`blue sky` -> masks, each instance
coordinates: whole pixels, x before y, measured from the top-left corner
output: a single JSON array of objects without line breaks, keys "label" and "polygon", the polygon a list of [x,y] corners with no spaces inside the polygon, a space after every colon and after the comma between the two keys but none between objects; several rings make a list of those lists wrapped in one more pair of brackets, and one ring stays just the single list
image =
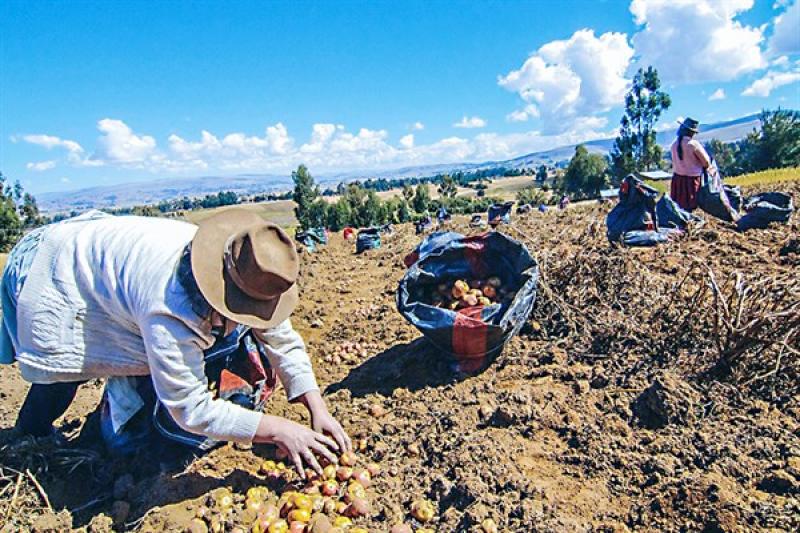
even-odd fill
[{"label": "blue sky", "polygon": [[654,64],[674,102],[663,121],[666,129],[679,117],[692,116],[708,123],[780,106],[800,109],[800,7],[795,0],[685,0],[474,2],[447,1],[299,2],[48,2],[5,0],[0,7],[0,170],[35,193],[141,180],[252,173],[285,174],[303,161],[317,174],[443,162],[501,159],[569,143],[613,135],[619,120],[624,89],[638,66]]}]

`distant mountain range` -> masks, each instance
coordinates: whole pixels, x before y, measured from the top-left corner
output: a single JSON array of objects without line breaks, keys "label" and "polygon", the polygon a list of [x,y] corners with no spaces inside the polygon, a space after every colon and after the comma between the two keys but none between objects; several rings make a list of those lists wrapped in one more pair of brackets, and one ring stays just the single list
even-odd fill
[{"label": "distant mountain range", "polygon": [[[72,191],[44,193],[36,196],[42,211],[49,213],[96,208],[121,207],[153,203],[185,196],[195,197],[227,190],[246,195],[259,193],[284,191],[292,186],[291,178],[287,175],[248,174],[231,176],[207,176],[191,178],[177,178],[86,188]],[[388,170],[363,170],[317,176],[318,181],[325,186],[358,179],[375,178],[408,178],[428,176],[444,173],[465,172],[503,167],[508,168],[526,168],[543,164],[554,165],[568,160],[572,157],[576,145],[568,145],[520,156],[509,160],[474,163],[448,163],[408,167]],[[703,126],[703,130],[698,136],[699,140],[704,141],[715,138],[725,142],[732,142],[741,139],[758,126],[758,115],[751,115],[732,120]],[[591,152],[608,153],[613,145],[613,139],[600,139],[583,143]],[[658,142],[663,146],[668,146],[672,141],[676,130],[669,130],[658,133]]]}]

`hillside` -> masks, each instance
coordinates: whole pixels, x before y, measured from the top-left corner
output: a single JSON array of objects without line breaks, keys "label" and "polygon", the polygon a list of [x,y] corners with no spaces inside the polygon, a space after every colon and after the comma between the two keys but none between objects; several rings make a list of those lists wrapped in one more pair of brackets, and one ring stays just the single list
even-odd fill
[{"label": "hillside", "polygon": [[[120,207],[158,202],[185,196],[196,197],[226,189],[243,195],[287,190],[292,184],[288,175],[255,175],[209,176],[193,178],[176,178],[79,189],[74,191],[44,193],[37,196],[42,211],[48,213],[95,208]],[[316,175],[318,182],[324,185],[333,185],[343,182],[366,178],[407,178],[427,176],[443,173],[464,172],[502,167],[511,168],[533,167],[543,164],[551,165],[568,160],[574,152],[575,144],[528,154],[507,160],[476,163],[448,163],[400,168],[387,170],[365,170]],[[703,141],[714,138],[727,142],[739,140],[758,125],[757,115],[751,115],[734,120],[706,125],[698,138]],[[584,142],[591,152],[608,153],[613,143],[613,138]],[[675,131],[669,130],[659,133],[658,140],[662,145],[669,146]]]}]

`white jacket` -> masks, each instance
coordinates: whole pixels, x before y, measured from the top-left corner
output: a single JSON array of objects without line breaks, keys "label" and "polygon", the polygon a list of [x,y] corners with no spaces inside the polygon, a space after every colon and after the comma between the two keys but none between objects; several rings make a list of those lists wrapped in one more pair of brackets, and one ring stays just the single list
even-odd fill
[{"label": "white jacket", "polygon": [[[192,239],[197,226],[174,220],[129,216],[95,216],[68,220],[47,228],[18,300],[17,311],[18,339],[13,339],[23,377],[32,382],[47,383],[119,376],[151,375],[156,393],[171,415],[183,429],[215,439],[247,442],[253,439],[261,415],[226,401],[212,398],[204,372],[203,351],[213,345],[210,322],[193,311],[189,298],[176,276],[176,268],[183,249]],[[287,321],[264,332],[270,363],[276,370],[290,400],[318,387],[302,339]]]}]

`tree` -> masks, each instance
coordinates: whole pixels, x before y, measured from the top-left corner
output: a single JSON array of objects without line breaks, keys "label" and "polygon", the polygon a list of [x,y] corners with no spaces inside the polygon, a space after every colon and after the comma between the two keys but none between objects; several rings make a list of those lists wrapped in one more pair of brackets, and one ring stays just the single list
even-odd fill
[{"label": "tree", "polygon": [[449,175],[444,175],[438,189],[440,196],[445,200],[454,198],[457,193],[457,185],[455,180]]},{"label": "tree", "polygon": [[735,144],[725,143],[717,139],[711,139],[705,146],[706,150],[714,159],[720,171],[723,176],[731,176],[739,174],[739,166],[737,160],[737,150]]},{"label": "tree", "polygon": [[408,222],[412,220],[412,216],[408,201],[404,199],[400,205],[397,214],[397,222],[402,223]]},{"label": "tree", "polygon": [[430,202],[430,195],[427,184],[422,184],[417,185],[412,202],[412,206],[415,212],[420,214],[425,212],[428,210],[428,206]]},{"label": "tree", "polygon": [[404,199],[406,202],[410,202],[412,199],[414,195],[414,190],[408,182],[404,182],[403,184],[402,191],[402,195]]},{"label": "tree", "polygon": [[660,89],[660,82],[657,70],[651,66],[646,69],[639,69],[633,79],[631,88],[625,96],[625,111],[620,123],[620,132],[611,150],[611,172],[618,179],[637,170],[647,170],[659,167],[662,161],[662,153],[656,139],[655,125],[663,112],[671,106],[671,100],[668,94]]},{"label": "tree", "polygon": [[604,185],[608,167],[607,159],[598,154],[590,154],[584,145],[578,145],[564,175],[562,186],[564,192],[579,196],[596,197]]},{"label": "tree", "polygon": [[377,194],[374,190],[369,190],[365,200],[359,212],[360,226],[371,226],[385,223],[387,219],[387,214],[383,204]]},{"label": "tree", "polygon": [[532,205],[538,205],[545,202],[548,195],[540,188],[532,187],[528,187],[518,191],[516,194],[516,200],[519,205],[523,205],[527,204]]},{"label": "tree", "polygon": [[301,164],[292,174],[292,180],[294,184],[294,188],[292,198],[296,205],[295,210],[296,219],[303,230],[315,227],[311,219],[310,210],[312,205],[319,195],[319,190],[314,181],[306,166]]},{"label": "tree", "polygon": [[548,171],[546,165],[540,165],[537,170],[535,176],[536,181],[540,183],[544,183],[546,180],[548,176]]},{"label": "tree", "polygon": [[327,211],[327,222],[326,226],[333,231],[339,231],[350,224],[351,214],[351,208],[346,198],[342,195],[334,204],[330,205]]},{"label": "tree", "polygon": [[19,218],[13,196],[13,191],[11,187],[6,184],[6,179],[0,171],[0,251],[5,252],[9,251],[21,236],[22,222]]},{"label": "tree", "polygon": [[307,214],[308,227],[312,228],[325,227],[327,220],[327,213],[329,206],[328,202],[321,198],[319,198],[313,202],[309,208]]},{"label": "tree", "polygon": [[739,161],[744,171],[751,172],[773,168],[792,167],[800,166],[800,112],[791,110],[779,109],[773,111],[765,110],[760,114],[761,131],[755,130],[748,135],[741,145]]},{"label": "tree", "polygon": [[33,228],[42,225],[45,221],[44,217],[42,217],[39,211],[38,205],[34,196],[26,192],[23,196],[23,202],[19,209],[23,219],[23,223],[26,228]]}]

